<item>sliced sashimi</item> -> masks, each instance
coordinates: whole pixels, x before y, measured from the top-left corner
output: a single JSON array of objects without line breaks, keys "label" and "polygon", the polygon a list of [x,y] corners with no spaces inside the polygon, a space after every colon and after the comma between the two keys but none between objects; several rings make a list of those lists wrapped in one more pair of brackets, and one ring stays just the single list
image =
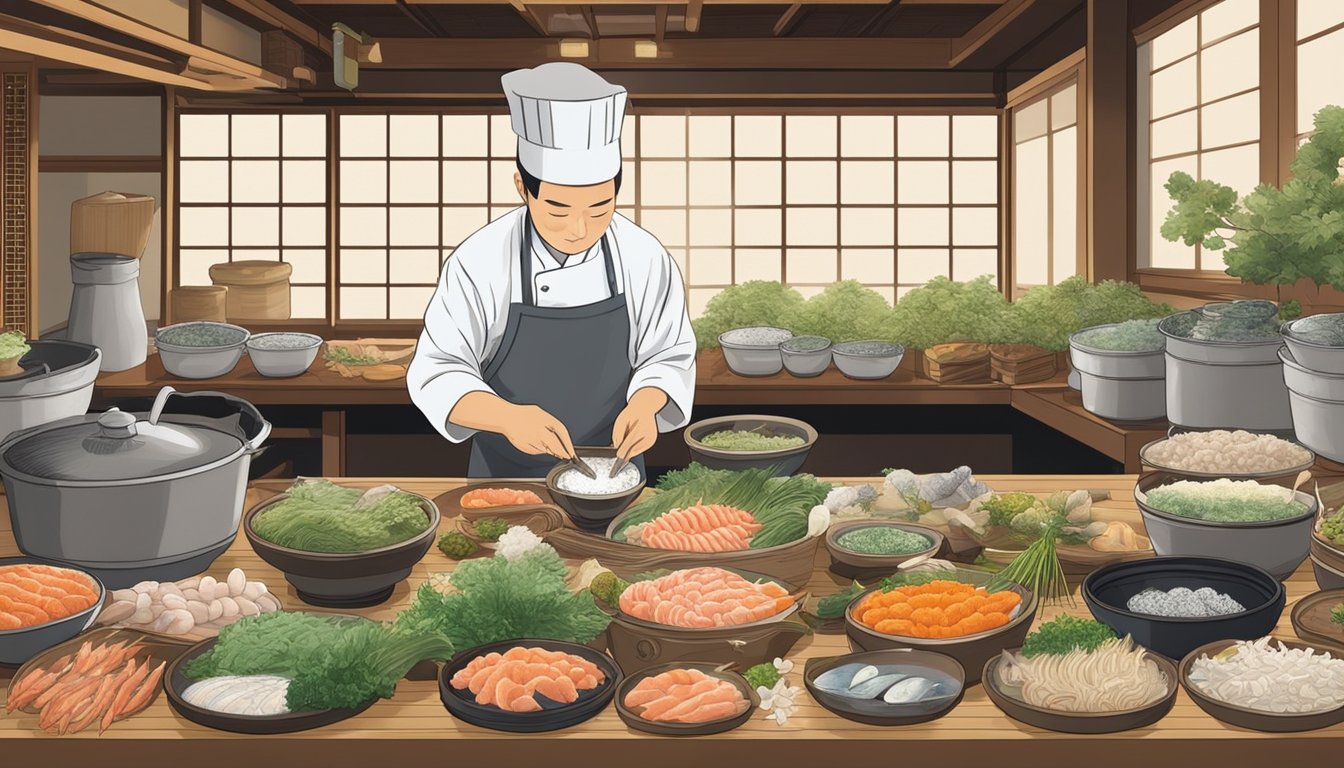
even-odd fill
[{"label": "sliced sashimi", "polygon": [[461,497],[460,506],[470,509],[481,509],[506,506],[520,506],[541,504],[542,500],[538,495],[529,490],[520,490],[505,488],[478,488],[467,492]]},{"label": "sliced sashimi", "polygon": [[605,681],[605,675],[593,662],[567,653],[518,646],[502,654],[491,653],[472,660],[450,678],[452,688],[471,692],[477,704],[492,705],[509,712],[532,712],[543,709],[536,699],[538,695],[563,705],[577,701],[582,691],[595,689]]},{"label": "sliced sashimi", "polygon": [[631,617],[669,626],[704,628],[741,625],[764,620],[790,609],[795,604],[783,588],[772,582],[753,583],[736,574],[719,568],[705,567],[677,571],[657,579],[632,583],[622,594],[619,603],[622,611]]},{"label": "sliced sashimi", "polygon": [[699,670],[674,669],[643,680],[626,695],[622,703],[644,719],[657,722],[704,723],[740,715],[749,708],[750,703],[738,688],[729,681],[709,675]]},{"label": "sliced sashimi", "polygon": [[653,548],[708,553],[746,550],[750,545],[750,539],[763,528],[750,512],[725,505],[714,504],[673,509],[646,523],[631,527],[626,533],[627,541]]}]

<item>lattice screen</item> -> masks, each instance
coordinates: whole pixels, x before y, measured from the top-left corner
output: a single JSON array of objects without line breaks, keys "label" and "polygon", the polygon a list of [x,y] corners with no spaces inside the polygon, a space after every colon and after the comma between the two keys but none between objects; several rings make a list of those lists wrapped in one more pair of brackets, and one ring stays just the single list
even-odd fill
[{"label": "lattice screen", "polygon": [[4,326],[10,329],[23,330],[31,336],[35,331],[30,299],[30,275],[29,242],[31,236],[29,202],[30,198],[29,121],[31,79],[28,72],[5,72],[3,76],[2,112],[0,134],[0,158],[3,166],[2,213],[0,217],[0,272]]}]

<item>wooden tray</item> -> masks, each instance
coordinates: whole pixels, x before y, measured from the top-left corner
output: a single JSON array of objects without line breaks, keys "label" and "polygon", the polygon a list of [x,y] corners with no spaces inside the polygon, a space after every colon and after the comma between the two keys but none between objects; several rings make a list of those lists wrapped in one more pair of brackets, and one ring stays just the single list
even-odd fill
[{"label": "wooden tray", "polygon": [[488,517],[497,517],[508,519],[505,514],[522,510],[531,511],[535,510],[537,505],[505,506],[485,508],[465,508],[461,506],[461,500],[468,492],[481,488],[503,488],[532,491],[542,500],[542,504],[555,508],[555,501],[546,485],[535,480],[518,480],[499,479],[470,483],[440,495],[433,500],[445,518],[462,516],[472,521]]},{"label": "wooden tray", "polygon": [[1344,626],[1331,621],[1331,609],[1344,602],[1344,589],[1331,589],[1313,593],[1297,601],[1291,612],[1290,618],[1295,634],[1304,641],[1327,646],[1328,650],[1344,653]]}]

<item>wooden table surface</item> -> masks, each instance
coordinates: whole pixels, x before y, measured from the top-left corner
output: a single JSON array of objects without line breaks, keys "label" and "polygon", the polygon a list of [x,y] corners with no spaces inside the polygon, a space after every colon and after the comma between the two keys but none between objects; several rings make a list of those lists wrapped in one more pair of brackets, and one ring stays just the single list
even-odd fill
[{"label": "wooden table surface", "polygon": [[[817,378],[796,378],[785,372],[766,377],[744,378],[729,371],[721,351],[705,350],[698,355],[696,404],[709,406],[904,405],[965,405],[1010,406],[1123,464],[1126,472],[1139,472],[1137,448],[1166,433],[1166,421],[1121,425],[1094,416],[1083,408],[1079,394],[1068,387],[1063,373],[1043,382],[1011,386],[998,383],[943,385],[923,376],[913,355],[889,378],[872,382],[847,379],[833,366]],[[226,391],[261,406],[310,405],[325,407],[321,430],[288,430],[276,436],[322,438],[324,442],[324,474],[343,474],[344,414],[348,408],[364,405],[410,405],[405,379],[373,383],[360,378],[346,378],[326,369],[320,357],[304,375],[290,378],[266,378],[257,373],[245,355],[230,374],[208,380],[179,379],[168,374],[156,354],[151,354],[145,364],[125,371],[100,374],[96,385],[96,405],[105,406],[125,398],[151,398],[166,384],[186,392],[205,389]]]},{"label": "wooden table surface", "polygon": [[[475,765],[520,766],[533,761],[545,766],[801,766],[890,764],[1036,766],[1076,764],[1081,766],[1184,765],[1196,760],[1212,765],[1307,764],[1307,760],[1337,757],[1344,726],[1302,734],[1269,735],[1226,726],[1201,712],[1182,691],[1172,711],[1152,728],[1095,737],[1060,734],[1033,729],[1003,716],[978,685],[968,690],[963,701],[943,719],[916,726],[885,728],[862,725],[831,715],[802,694],[797,714],[781,727],[758,716],[734,732],[717,736],[679,739],[650,736],[629,730],[610,707],[588,723],[564,731],[534,735],[496,733],[458,722],[442,707],[435,683],[402,681],[393,700],[380,701],[362,715],[317,731],[274,737],[240,736],[199,727],[174,714],[162,696],[145,712],[98,734],[51,737],[37,730],[35,716],[19,713],[0,718],[0,757],[5,765],[116,766],[178,765],[193,768],[250,764],[262,766]],[[1098,503],[1105,515],[1139,524],[1132,496],[1134,476],[984,476],[998,490],[1051,491],[1085,488],[1110,490],[1112,500]],[[291,611],[304,607],[278,573],[263,563],[241,536],[209,571],[219,577],[235,566],[266,582]],[[451,562],[432,549],[387,604],[363,613],[384,620],[409,605],[415,587],[431,573],[451,569]],[[804,659],[848,652],[843,636],[817,635],[802,640],[790,656],[797,665],[790,678],[799,687]],[[1289,613],[1294,603],[1317,588],[1306,566],[1287,581],[1288,603],[1276,633],[1292,638]],[[433,497],[460,484],[444,479],[393,479],[401,487]],[[818,596],[836,590],[836,583],[820,556],[809,590]],[[0,518],[0,555],[17,554],[7,516]],[[249,491],[249,503],[269,491],[282,490],[288,483],[268,480]],[[1080,599],[1074,608],[1043,608],[1039,620],[1048,620],[1061,610],[1087,616]],[[340,482],[366,488],[389,480],[361,479]],[[0,683],[10,672],[0,671]]]}]

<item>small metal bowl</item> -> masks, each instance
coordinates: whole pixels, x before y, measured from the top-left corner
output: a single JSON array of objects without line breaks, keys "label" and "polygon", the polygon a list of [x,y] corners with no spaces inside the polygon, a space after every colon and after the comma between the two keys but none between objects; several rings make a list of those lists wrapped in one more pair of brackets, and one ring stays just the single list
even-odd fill
[{"label": "small metal bowl", "polygon": [[[719,337],[719,343],[728,367],[736,375],[747,377],[759,377],[777,374],[783,369],[783,359],[779,344],[767,345],[758,345],[742,344],[726,340],[728,336],[736,331],[747,330],[748,328],[740,328],[727,331]],[[783,339],[792,338],[792,333],[786,329],[764,326],[750,326],[754,329],[778,331],[782,334],[789,334]]]},{"label": "small metal bowl", "polygon": [[[832,342],[824,337],[816,336],[801,336],[791,338],[780,344],[780,349],[784,368],[793,376],[801,378],[809,378],[818,376],[828,368],[832,361]],[[825,345],[814,349],[797,348],[804,342],[818,341],[825,341]]]},{"label": "small metal bowl", "polygon": [[[280,378],[299,376],[308,371],[314,361],[323,342],[323,338],[314,334],[293,332],[270,332],[251,336],[246,343],[247,352],[254,367],[261,376]],[[280,348],[266,348],[257,346],[259,341],[280,336],[292,336],[301,337],[307,341],[304,345]]]},{"label": "small metal bowl", "polygon": [[[175,376],[187,379],[207,379],[225,375],[234,369],[244,353],[250,334],[245,328],[235,325],[210,321],[174,324],[160,329],[155,334],[155,348],[166,371]],[[162,339],[171,330],[195,325],[209,326],[236,331],[240,335],[237,341],[229,344],[208,346],[194,346],[175,344]]]},{"label": "small metal bowl", "polygon": [[[832,350],[833,358],[838,369],[848,378],[863,380],[878,380],[888,378],[899,366],[904,354],[904,348],[899,344],[877,341],[857,341],[836,345]],[[889,350],[885,353],[881,354],[858,353],[859,345],[880,344]]]}]

